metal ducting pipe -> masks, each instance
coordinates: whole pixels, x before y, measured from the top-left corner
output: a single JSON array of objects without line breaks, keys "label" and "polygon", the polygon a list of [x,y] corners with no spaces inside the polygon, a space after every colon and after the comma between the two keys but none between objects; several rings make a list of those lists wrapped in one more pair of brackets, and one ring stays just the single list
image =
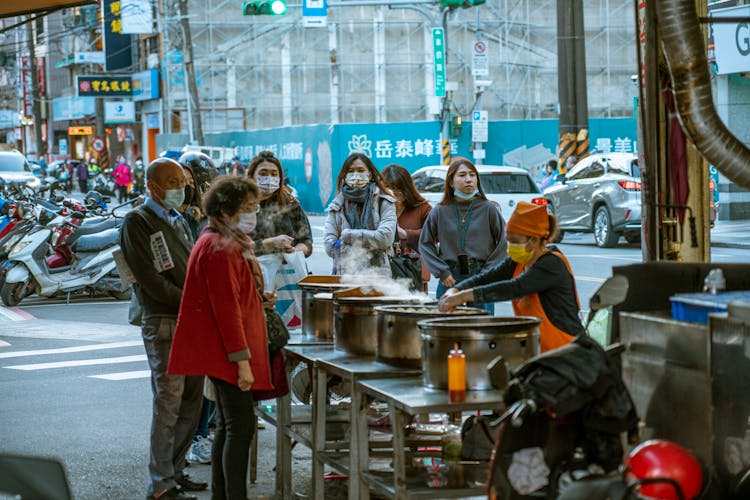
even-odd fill
[{"label": "metal ducting pipe", "polygon": [[655,2],[661,35],[672,79],[679,118],[684,129],[705,159],[714,166],[724,175],[739,186],[750,189],[750,150],[729,131],[718,115],[713,103],[706,51],[697,17],[695,3],[691,0],[660,0]]}]

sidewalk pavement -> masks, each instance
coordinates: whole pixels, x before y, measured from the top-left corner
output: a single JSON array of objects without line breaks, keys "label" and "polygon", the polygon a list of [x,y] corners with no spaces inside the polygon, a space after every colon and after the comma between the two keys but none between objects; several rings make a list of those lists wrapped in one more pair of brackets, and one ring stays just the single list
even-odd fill
[{"label": "sidewalk pavement", "polygon": [[717,220],[714,227],[710,231],[711,247],[737,248],[750,249],[750,220]]}]

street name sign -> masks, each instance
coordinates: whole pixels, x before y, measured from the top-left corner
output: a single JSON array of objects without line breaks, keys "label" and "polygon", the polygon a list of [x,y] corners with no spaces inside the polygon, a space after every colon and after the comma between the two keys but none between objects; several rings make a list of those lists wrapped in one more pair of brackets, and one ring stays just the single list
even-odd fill
[{"label": "street name sign", "polygon": [[432,28],[434,59],[435,95],[438,97],[444,97],[446,94],[446,85],[445,50],[443,28]]}]

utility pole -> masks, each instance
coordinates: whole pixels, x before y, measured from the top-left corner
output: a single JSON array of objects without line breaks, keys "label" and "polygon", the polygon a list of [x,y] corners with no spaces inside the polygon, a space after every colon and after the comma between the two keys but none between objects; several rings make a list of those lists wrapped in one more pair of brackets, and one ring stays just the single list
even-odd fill
[{"label": "utility pole", "polygon": [[450,150],[450,92],[447,87],[447,80],[448,74],[447,70],[448,54],[448,41],[447,18],[450,11],[450,7],[445,7],[442,12],[442,21],[444,54],[443,63],[445,69],[446,81],[446,85],[445,94],[442,101],[441,120],[441,164],[446,165],[450,164],[451,159]]},{"label": "utility pole", "polygon": [[183,33],[183,45],[182,50],[185,69],[185,75],[187,90],[186,100],[188,105],[188,111],[190,115],[192,133],[190,139],[199,144],[203,144],[204,140],[202,128],[200,109],[200,105],[193,61],[193,52],[190,27],[189,23],[187,5],[187,0],[177,0],[181,25]]},{"label": "utility pole", "polygon": [[34,131],[36,155],[40,159],[44,154],[44,147],[42,135],[41,100],[41,96],[39,90],[39,85],[36,62],[34,37],[32,16],[27,16],[27,39],[30,63],[32,98],[32,110],[34,125],[33,129]]}]

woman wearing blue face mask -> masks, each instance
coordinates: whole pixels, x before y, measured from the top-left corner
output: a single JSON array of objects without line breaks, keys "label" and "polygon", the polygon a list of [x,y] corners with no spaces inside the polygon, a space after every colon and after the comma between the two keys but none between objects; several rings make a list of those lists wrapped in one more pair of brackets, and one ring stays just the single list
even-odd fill
[{"label": "woman wearing blue face mask", "polygon": [[[439,279],[436,297],[440,298],[446,291],[460,281],[493,267],[503,261],[507,253],[507,242],[505,236],[505,223],[496,204],[488,200],[482,190],[478,172],[474,164],[464,158],[456,158],[449,166],[446,177],[443,199],[432,210],[422,230],[419,246],[420,254],[425,265],[432,275]],[[488,304],[487,309],[492,311],[493,304]]]},{"label": "woman wearing blue face mask", "polygon": [[395,200],[384,185],[380,174],[367,156],[360,153],[352,153],[343,164],[337,180],[337,194],[327,209],[328,213],[324,233],[325,252],[333,259],[333,274],[375,274],[391,275],[391,269],[387,258],[395,237],[397,220],[395,204]]}]

